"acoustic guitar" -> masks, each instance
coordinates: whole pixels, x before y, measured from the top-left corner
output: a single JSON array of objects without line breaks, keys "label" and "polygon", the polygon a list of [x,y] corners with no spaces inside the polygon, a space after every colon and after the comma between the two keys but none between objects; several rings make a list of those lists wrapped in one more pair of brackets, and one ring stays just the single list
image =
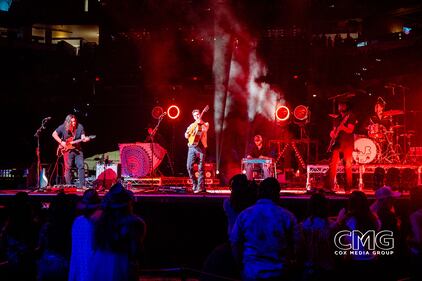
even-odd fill
[{"label": "acoustic guitar", "polygon": [[203,119],[202,118],[203,114],[209,110],[209,106],[207,104],[204,109],[202,111],[197,121],[196,120],[190,131],[188,134],[189,136],[188,141],[188,145],[190,146],[194,146],[198,145],[200,140],[202,136],[203,131],[202,130],[202,126],[199,126],[199,125],[198,121]]},{"label": "acoustic guitar", "polygon": [[43,167],[40,174],[39,183],[39,187],[41,188],[45,188],[48,184],[48,179],[46,175],[46,169],[44,168]]},{"label": "acoustic guitar", "polygon": [[[57,149],[56,155],[59,156],[63,155],[63,153],[75,148],[75,146],[74,145],[79,143],[83,141],[82,139],[74,140],[73,137],[71,137],[66,140],[66,144],[65,146],[59,145]],[[89,140],[94,139],[97,137],[94,135],[90,135],[92,136],[87,136],[87,137]]]}]

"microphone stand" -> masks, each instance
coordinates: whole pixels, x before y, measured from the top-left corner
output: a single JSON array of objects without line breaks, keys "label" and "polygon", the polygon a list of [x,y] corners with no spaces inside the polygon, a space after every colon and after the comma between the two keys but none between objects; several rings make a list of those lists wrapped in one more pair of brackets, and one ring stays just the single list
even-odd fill
[{"label": "microphone stand", "polygon": [[35,188],[39,190],[40,188],[41,190],[41,179],[40,175],[41,169],[41,162],[40,143],[40,137],[43,130],[46,129],[45,125],[50,118],[49,117],[42,119],[41,125],[37,130],[35,134],[34,135],[37,139],[36,155],[37,159],[36,174],[36,180],[37,182]]},{"label": "microphone stand", "polygon": [[[391,88],[393,97],[396,93],[396,88],[400,88],[402,89],[403,103],[402,107],[403,111],[403,127],[404,135],[407,135],[407,116],[406,107],[406,91],[410,89],[409,88],[402,85],[391,83],[383,87],[387,88]],[[402,154],[402,162],[406,161],[405,156],[406,158],[408,147],[407,142],[407,138],[404,138]],[[396,143],[400,146],[399,142],[397,139]]]},{"label": "microphone stand", "polygon": [[[403,115],[404,113],[403,120],[403,124],[404,134],[407,135],[407,123],[406,100],[406,90],[409,88],[402,86],[403,104]],[[404,138],[403,147],[403,157],[402,161],[403,163],[406,161],[405,156],[406,158],[408,148],[407,145],[407,141],[408,141],[407,137]]]},{"label": "microphone stand", "polygon": [[154,162],[154,137],[158,130],[160,124],[166,114],[165,113],[161,114],[156,125],[152,131],[149,135],[150,140],[151,156],[150,162],[151,168],[151,178],[152,176],[151,183],[152,189],[154,184],[153,179],[155,175]]},{"label": "microphone stand", "polygon": [[107,154],[105,157],[103,153],[103,174],[102,172],[103,178],[103,182],[102,187],[100,191],[105,191],[107,189],[106,184],[107,183],[106,180],[106,174],[107,168],[109,164],[109,157]]}]

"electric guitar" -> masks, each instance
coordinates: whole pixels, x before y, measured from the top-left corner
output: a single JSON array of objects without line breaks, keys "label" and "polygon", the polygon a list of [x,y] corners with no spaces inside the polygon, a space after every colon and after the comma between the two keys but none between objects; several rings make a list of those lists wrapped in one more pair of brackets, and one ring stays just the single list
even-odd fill
[{"label": "electric guitar", "polygon": [[[63,155],[63,153],[75,148],[75,146],[74,145],[79,143],[83,141],[82,139],[74,140],[73,139],[75,138],[71,137],[66,140],[66,144],[65,146],[59,145],[57,149],[56,155],[59,156]],[[96,135],[90,135],[92,136],[87,136],[87,137],[89,140],[97,138],[96,137]]]},{"label": "electric guitar", "polygon": [[331,152],[332,150],[332,149],[337,142],[338,135],[340,132],[339,128],[345,125],[345,124],[349,118],[350,114],[349,114],[347,115],[346,115],[338,126],[334,129],[334,133],[332,137],[331,138],[330,143],[327,149],[327,152]]},{"label": "electric guitar", "polygon": [[188,134],[189,136],[188,141],[188,145],[190,146],[194,146],[198,145],[200,140],[202,136],[203,131],[202,130],[202,126],[199,126],[198,121],[203,119],[202,118],[203,114],[209,110],[209,106],[207,104],[204,109],[202,111],[197,121],[196,120],[190,131]]}]

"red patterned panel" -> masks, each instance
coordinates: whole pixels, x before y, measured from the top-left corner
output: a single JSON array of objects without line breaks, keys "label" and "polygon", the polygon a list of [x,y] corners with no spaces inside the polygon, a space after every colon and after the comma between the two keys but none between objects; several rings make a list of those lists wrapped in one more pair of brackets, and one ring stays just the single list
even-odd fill
[{"label": "red patterned panel", "polygon": [[119,144],[120,153],[120,157],[122,172],[122,177],[144,177],[151,173],[153,169],[156,169],[160,164],[166,154],[166,150],[156,143],[131,143],[127,144]]}]

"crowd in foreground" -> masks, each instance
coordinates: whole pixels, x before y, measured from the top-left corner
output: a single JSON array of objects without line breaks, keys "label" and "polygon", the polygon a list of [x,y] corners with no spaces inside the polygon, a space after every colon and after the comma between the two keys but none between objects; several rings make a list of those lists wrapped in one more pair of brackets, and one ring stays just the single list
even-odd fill
[{"label": "crowd in foreground", "polygon": [[[227,216],[228,240],[214,249],[204,261],[201,279],[210,280],[279,280],[421,280],[422,250],[422,191],[418,188],[412,189],[408,213],[397,215],[395,208],[395,199],[399,195],[386,185],[375,191],[376,200],[371,204],[364,192],[354,191],[349,195],[347,203],[336,216],[329,216],[330,200],[318,191],[310,197],[307,218],[300,222],[292,212],[280,206],[280,186],[276,178],[267,178],[259,184],[247,180],[245,175],[240,174],[233,177],[230,182],[231,193],[222,206]],[[52,201],[47,211],[43,212],[42,206],[36,208],[26,192],[17,193],[8,207],[8,214],[0,234],[0,280],[140,280],[144,242],[147,230],[144,220],[133,213],[134,194],[118,183],[111,188],[101,201],[95,190],[86,190],[81,200],[75,195],[59,193]],[[371,237],[376,237],[377,241],[373,242]],[[388,235],[381,237],[379,233]]]}]

